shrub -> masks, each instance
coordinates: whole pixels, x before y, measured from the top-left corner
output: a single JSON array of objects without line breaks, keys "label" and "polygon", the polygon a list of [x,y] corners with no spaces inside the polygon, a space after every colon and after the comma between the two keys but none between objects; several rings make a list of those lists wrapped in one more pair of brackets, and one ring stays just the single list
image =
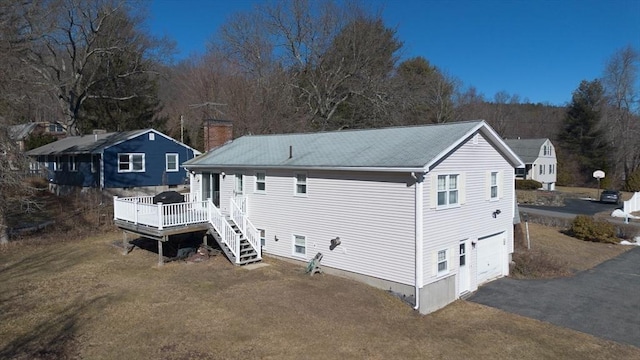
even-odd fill
[{"label": "shrub", "polygon": [[517,278],[550,278],[567,276],[571,275],[571,273],[565,264],[555,259],[545,252],[537,250],[532,250],[528,251],[524,250],[522,251],[518,251],[513,254],[513,264],[510,272],[512,277]]},{"label": "shrub", "polygon": [[619,241],[616,235],[616,229],[614,225],[605,220],[596,220],[591,217],[584,215],[578,215],[573,221],[570,229],[571,235],[579,239],[587,241],[606,243],[618,243]]},{"label": "shrub", "polygon": [[534,190],[542,188],[542,184],[539,182],[535,180],[527,179],[529,180],[516,180],[516,189],[521,190]]}]

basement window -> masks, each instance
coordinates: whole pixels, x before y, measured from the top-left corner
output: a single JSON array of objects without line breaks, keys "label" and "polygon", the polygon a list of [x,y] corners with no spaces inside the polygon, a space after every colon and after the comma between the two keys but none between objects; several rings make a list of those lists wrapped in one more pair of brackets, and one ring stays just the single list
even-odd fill
[{"label": "basement window", "polygon": [[306,237],[304,236],[298,235],[294,235],[294,255],[304,257],[306,257]]},{"label": "basement window", "polygon": [[448,271],[447,250],[439,250],[437,256],[437,264],[438,274],[440,274],[444,273]]}]

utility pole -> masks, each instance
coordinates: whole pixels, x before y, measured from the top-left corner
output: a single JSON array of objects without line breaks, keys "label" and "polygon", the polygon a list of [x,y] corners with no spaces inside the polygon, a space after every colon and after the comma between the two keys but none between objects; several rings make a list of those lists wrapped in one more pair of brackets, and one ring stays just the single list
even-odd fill
[{"label": "utility pole", "polygon": [[180,132],[181,136],[180,140],[183,144],[184,142],[184,119],[182,114],[180,117]]}]

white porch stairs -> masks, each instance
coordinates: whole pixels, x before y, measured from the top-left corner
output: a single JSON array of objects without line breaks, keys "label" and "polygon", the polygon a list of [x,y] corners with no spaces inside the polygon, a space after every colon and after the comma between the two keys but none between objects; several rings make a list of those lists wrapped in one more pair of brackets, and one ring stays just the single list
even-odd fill
[{"label": "white porch stairs", "polygon": [[261,260],[260,256],[256,250],[247,239],[247,237],[243,234],[241,230],[234,221],[230,219],[226,219],[226,220],[234,231],[239,237],[240,242],[239,247],[239,257],[236,257],[231,249],[222,239],[220,235],[213,226],[209,226],[209,231],[208,231],[222,250],[231,263],[238,266],[248,265],[248,264],[260,262]]}]

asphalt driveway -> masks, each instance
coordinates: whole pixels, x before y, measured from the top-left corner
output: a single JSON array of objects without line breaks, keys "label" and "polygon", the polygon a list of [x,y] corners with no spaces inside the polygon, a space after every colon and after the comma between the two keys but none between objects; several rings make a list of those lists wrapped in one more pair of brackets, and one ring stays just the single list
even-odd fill
[{"label": "asphalt driveway", "polygon": [[603,338],[640,347],[640,246],[635,248],[590,270],[581,272],[569,278],[546,280],[517,280],[510,278],[502,278],[481,287],[467,300],[510,312],[590,334]]}]

